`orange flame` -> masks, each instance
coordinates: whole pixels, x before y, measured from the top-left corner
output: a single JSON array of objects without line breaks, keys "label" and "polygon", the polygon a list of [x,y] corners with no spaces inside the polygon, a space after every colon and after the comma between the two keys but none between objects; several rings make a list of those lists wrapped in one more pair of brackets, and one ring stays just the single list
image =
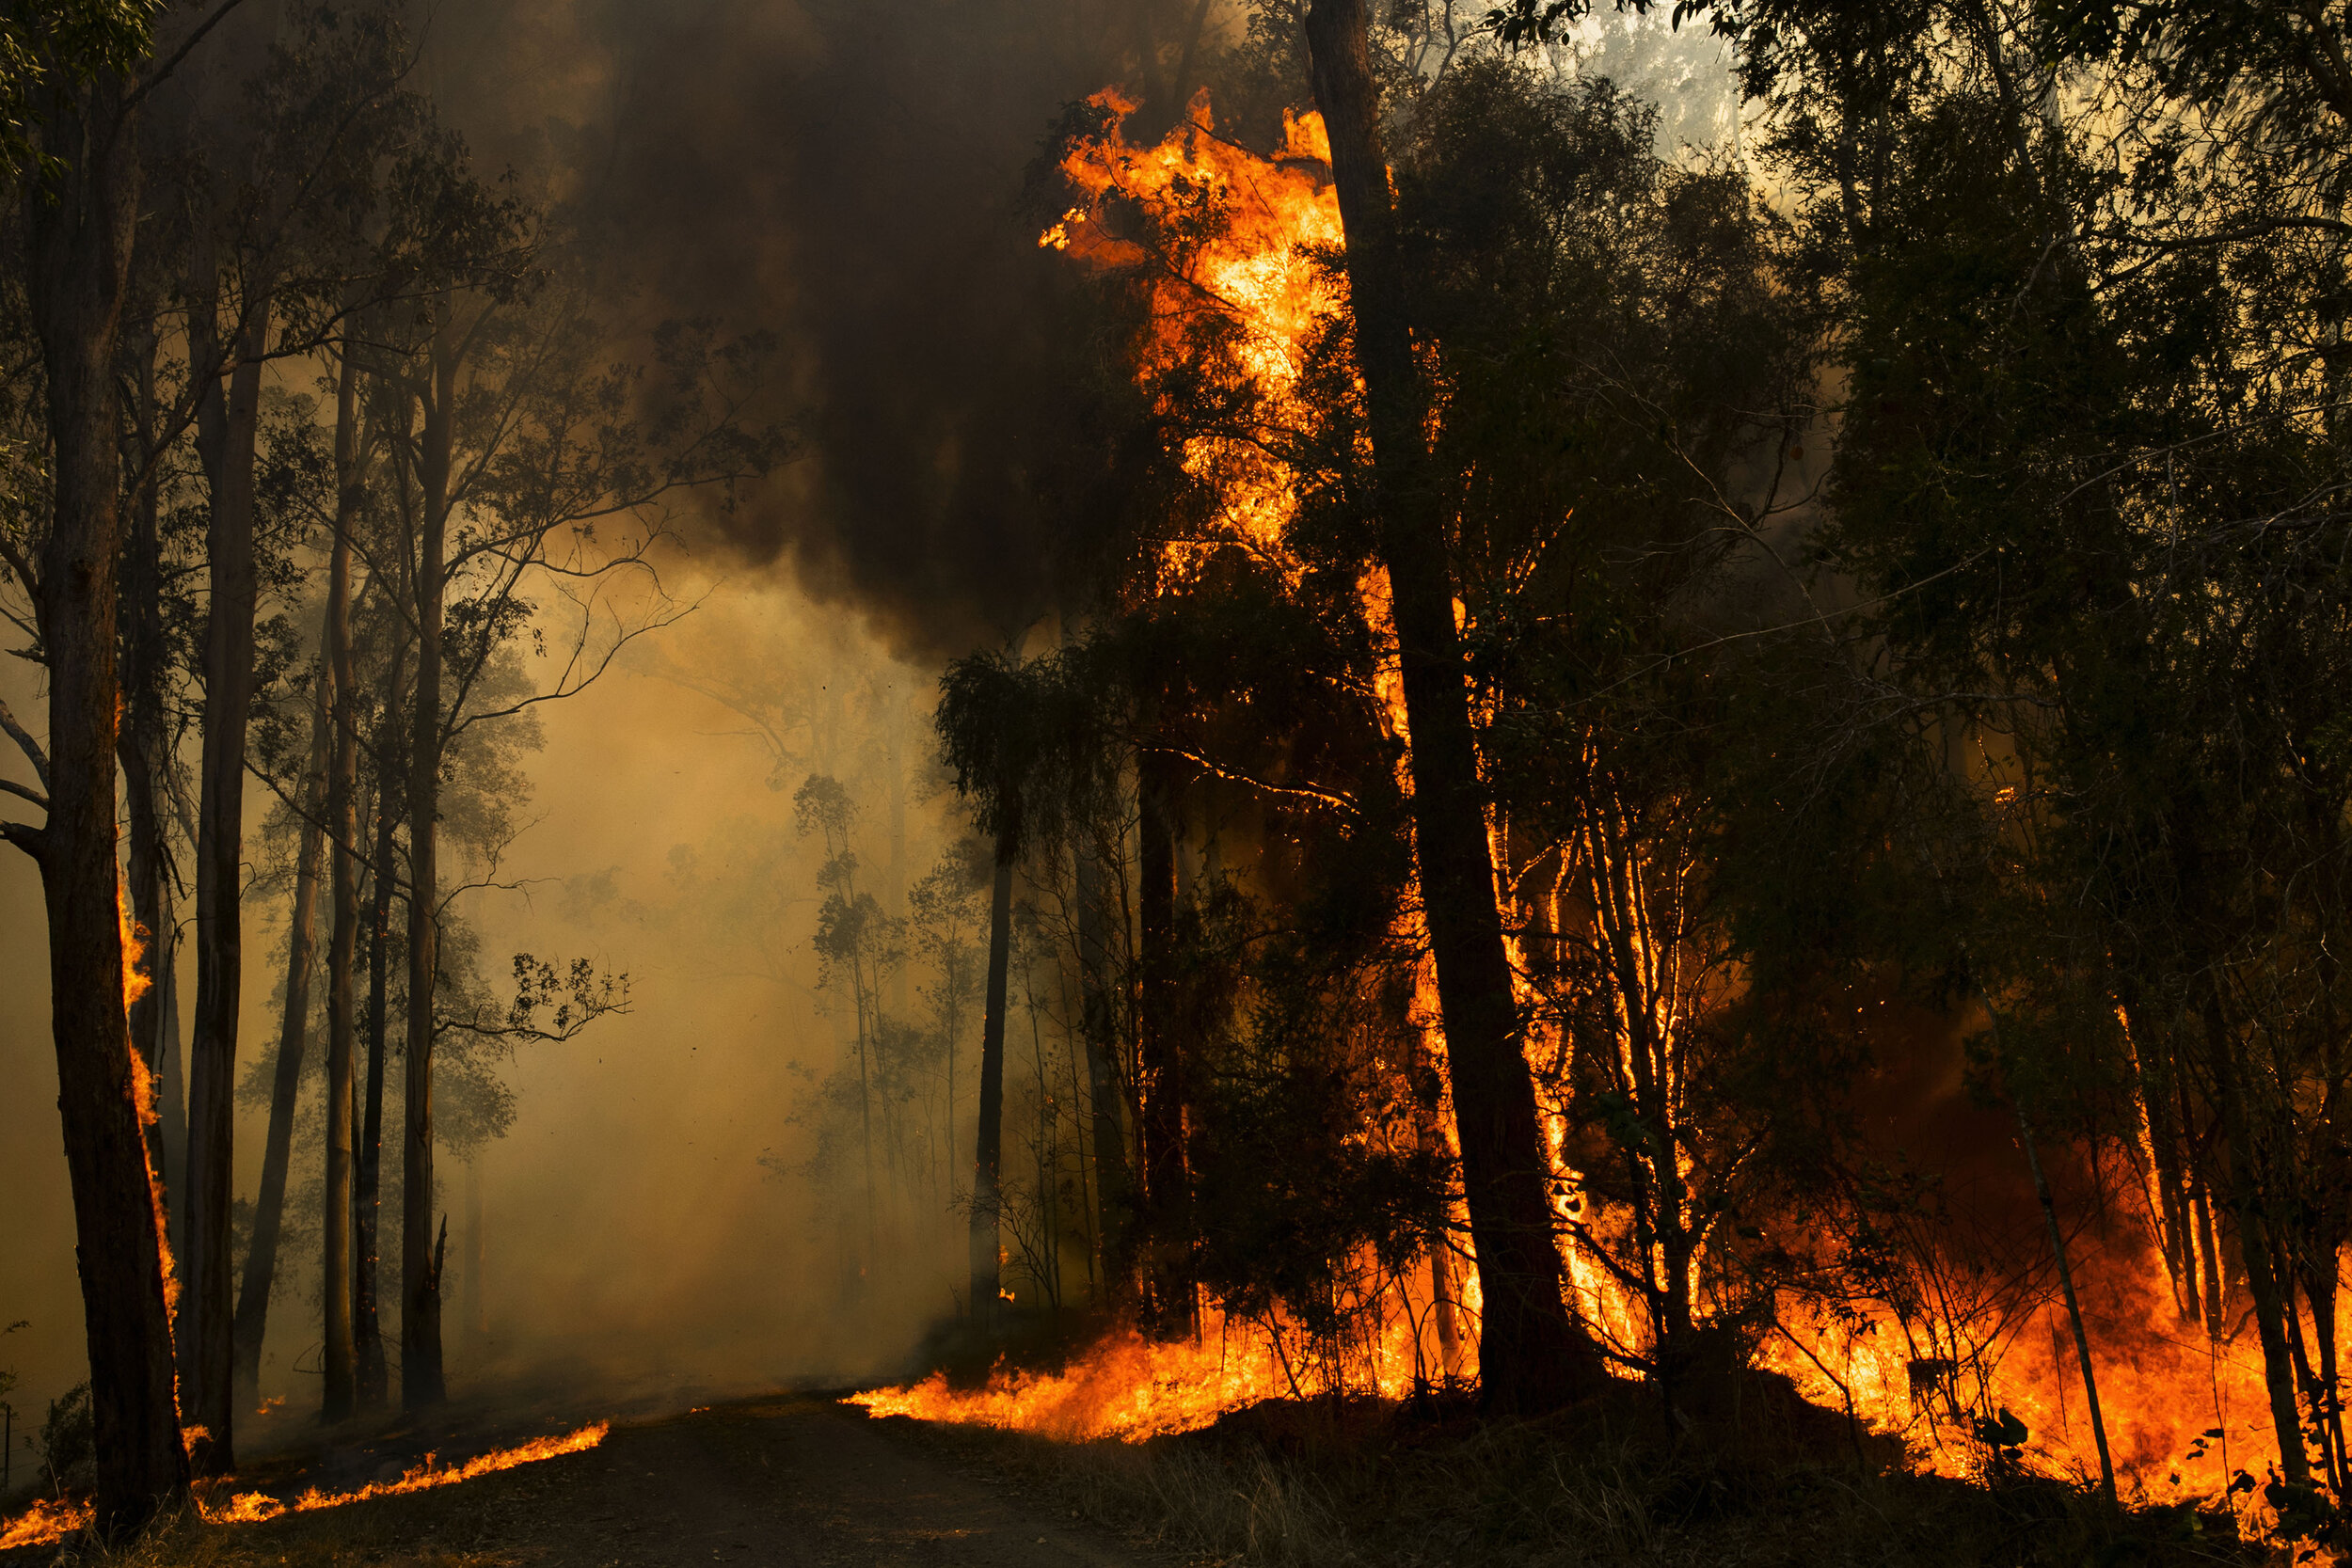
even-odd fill
[{"label": "orange flame", "polygon": [[[1100,269],[1139,272],[1150,280],[1152,325],[1138,356],[1137,378],[1147,386],[1215,341],[1229,372],[1250,385],[1266,420],[1278,424],[1295,408],[1308,342],[1344,304],[1344,281],[1320,261],[1343,245],[1337,197],[1327,179],[1329,144],[1318,114],[1285,118],[1285,147],[1268,159],[1216,135],[1206,90],[1194,98],[1184,119],[1156,146],[1142,149],[1125,141],[1121,124],[1136,105],[1112,89],[1091,100],[1109,119],[1104,135],[1073,147],[1060,167],[1085,199],[1041,235],[1040,245],[1064,250]],[[1181,454],[1184,471],[1217,494],[1220,515],[1211,537],[1170,544],[1167,562],[1182,578],[1219,545],[1236,545],[1294,571],[1283,534],[1296,508],[1293,475],[1254,433],[1191,436]],[[1115,231],[1119,204],[1131,203],[1169,231],[1187,235],[1184,248],[1172,250]]]},{"label": "orange flame", "polygon": [[[912,1385],[857,1393],[847,1400],[877,1416],[901,1415],[944,1423],[982,1425],[1074,1442],[1105,1439],[1132,1441],[1206,1427],[1226,1414],[1266,1400],[1300,1395],[1312,1374],[1295,1336],[1281,1328],[1227,1317],[1210,1308],[1200,1339],[1152,1343],[1129,1327],[1115,1331],[1059,1373],[1029,1372],[999,1367],[979,1389],[957,1390],[938,1372]],[[1401,1399],[1417,1376],[1411,1323],[1391,1324],[1369,1369],[1370,1391]]]}]

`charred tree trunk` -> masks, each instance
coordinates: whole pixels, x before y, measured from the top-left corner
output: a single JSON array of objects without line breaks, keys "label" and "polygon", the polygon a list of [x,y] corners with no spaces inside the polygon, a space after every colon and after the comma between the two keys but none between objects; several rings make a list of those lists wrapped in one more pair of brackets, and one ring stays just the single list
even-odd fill
[{"label": "charred tree trunk", "polygon": [[27,295],[45,373],[53,481],[51,528],[40,554],[37,603],[49,678],[46,825],[6,833],[40,861],[49,934],[51,1003],[62,1124],[84,1301],[97,1469],[96,1526],[108,1539],[126,1536],[186,1493],[190,1476],[175,1403],[162,1215],[142,1127],[142,1094],[130,1045],[116,811],[119,459],[114,355],[133,240],[139,182],[134,118],[119,77],[102,71],[72,99],[55,92],[35,125],[52,169],[23,181]]},{"label": "charred tree trunk", "polygon": [[[234,1416],[230,1219],[233,1188],[233,1104],[242,966],[241,898],[244,774],[255,668],[254,451],[268,304],[249,300],[224,407],[216,390],[207,394],[199,435],[210,478],[211,512],[207,533],[209,589],[196,895],[199,981],[191,1053],[187,1227],[179,1329],[182,1411],[189,1420],[190,1458],[198,1475],[220,1475],[232,1468]],[[202,372],[213,330],[210,303],[201,297],[190,319],[191,351]]]},{"label": "charred tree trunk", "polygon": [[1019,844],[1018,809],[1008,802],[996,845],[992,894],[975,1171],[969,1234],[970,1309],[975,1328],[985,1332],[993,1322],[1000,1287],[999,1267],[1003,1088],[1012,876]]},{"label": "charred tree trunk", "polygon": [[326,627],[329,673],[333,692],[331,753],[327,769],[326,820],[332,840],[326,1105],[326,1141],[323,1223],[323,1418],[330,1423],[347,1418],[355,1410],[356,1374],[353,1311],[354,1008],[353,968],[356,957],[358,913],[356,794],[358,748],[351,588],[353,537],[363,495],[358,464],[357,373],[351,335],[345,338],[339,379],[336,438],[338,497]]},{"label": "charred tree trunk", "polygon": [[1481,1351],[1483,1401],[1494,1411],[1536,1412],[1562,1404],[1603,1375],[1599,1355],[1566,1307],[1532,1081],[1520,1050],[1518,1019],[1498,908],[1442,522],[1425,490],[1422,397],[1406,319],[1403,280],[1390,235],[1393,221],[1367,45],[1364,0],[1313,0],[1307,21],[1315,97],[1327,122],[1345,237],[1358,359],[1370,416],[1380,544],[1389,577],[1411,743],[1409,758],[1417,857],[1438,981],[1471,1228],[1485,1301]]},{"label": "charred tree trunk", "polygon": [[282,1226],[294,1122],[307,1042],[316,900],[321,858],[331,696],[327,671],[318,671],[311,747],[302,799],[305,820],[301,829],[289,933],[288,962],[281,1025],[260,1185],[255,1200],[251,1237],[233,1323],[233,1394],[237,1408],[249,1410],[259,1404],[259,1372]]},{"label": "charred tree trunk", "polygon": [[405,1047],[402,1262],[402,1402],[410,1411],[436,1405],[445,1398],[438,1256],[434,1241],[434,1142],[431,1074],[437,971],[437,802],[442,736],[443,606],[458,345],[453,309],[445,302],[431,350],[430,377],[419,460],[421,516],[414,575],[418,662],[408,763],[409,862],[408,985]]}]

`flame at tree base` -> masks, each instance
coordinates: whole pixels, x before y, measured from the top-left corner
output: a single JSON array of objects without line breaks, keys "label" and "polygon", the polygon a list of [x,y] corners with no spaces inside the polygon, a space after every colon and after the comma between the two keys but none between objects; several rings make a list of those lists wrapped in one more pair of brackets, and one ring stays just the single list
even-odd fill
[{"label": "flame at tree base", "polygon": [[[395,1481],[370,1484],[354,1491],[326,1493],[311,1487],[288,1503],[260,1492],[234,1493],[219,1503],[199,1496],[198,1510],[206,1522],[215,1524],[257,1523],[290,1513],[321,1511],[373,1498],[450,1486],[484,1475],[598,1447],[610,1431],[608,1422],[597,1422],[565,1434],[541,1438],[448,1465],[435,1465],[432,1455]],[[56,1544],[89,1527],[94,1513],[87,1500],[44,1500],[0,1530],[0,1550]]]}]

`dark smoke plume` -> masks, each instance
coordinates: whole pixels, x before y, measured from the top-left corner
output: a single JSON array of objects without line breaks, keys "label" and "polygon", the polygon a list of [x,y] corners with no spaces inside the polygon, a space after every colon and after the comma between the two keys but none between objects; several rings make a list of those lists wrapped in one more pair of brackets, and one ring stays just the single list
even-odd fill
[{"label": "dark smoke plume", "polygon": [[1104,470],[1067,261],[1039,249],[1023,186],[1065,105],[1136,74],[1142,40],[1179,34],[1202,9],[1192,0],[805,0],[797,7],[766,0],[503,0],[432,19],[435,78],[487,163],[539,164],[567,198],[587,243],[670,313],[776,331],[785,343],[786,400],[806,435],[804,457],[757,501],[712,523],[725,547],[754,565],[789,562],[809,593],[858,605],[901,647],[940,653],[1001,640],[1052,609],[1057,560],[1070,556],[1069,522]]}]

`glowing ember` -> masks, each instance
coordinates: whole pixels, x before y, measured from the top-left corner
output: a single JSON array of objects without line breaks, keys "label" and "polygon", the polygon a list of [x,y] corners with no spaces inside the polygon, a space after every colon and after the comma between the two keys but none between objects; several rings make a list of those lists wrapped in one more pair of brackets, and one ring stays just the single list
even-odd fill
[{"label": "glowing ember", "polygon": [[[609,1433],[609,1422],[596,1422],[566,1434],[542,1438],[448,1465],[435,1465],[432,1455],[393,1481],[373,1483],[351,1492],[324,1493],[312,1487],[289,1503],[258,1492],[236,1493],[220,1502],[199,1498],[203,1518],[214,1524],[258,1523],[288,1513],[324,1510],[377,1497],[421,1491],[455,1484],[480,1476],[596,1448]],[[87,1527],[93,1513],[87,1501],[43,1501],[0,1530],[0,1549],[55,1544]]]}]

